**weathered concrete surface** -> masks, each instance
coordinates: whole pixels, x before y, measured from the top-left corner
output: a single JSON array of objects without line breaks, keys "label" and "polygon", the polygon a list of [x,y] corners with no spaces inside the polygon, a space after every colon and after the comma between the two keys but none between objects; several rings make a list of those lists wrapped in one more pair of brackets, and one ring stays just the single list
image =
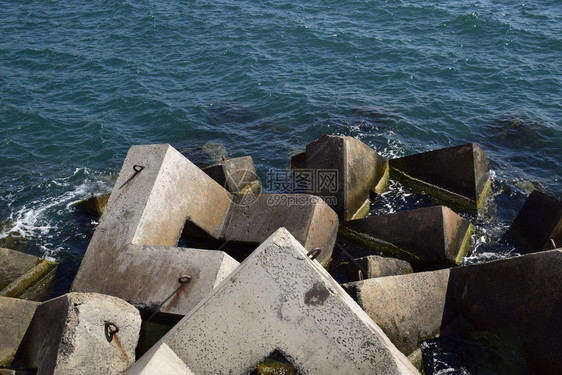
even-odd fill
[{"label": "weathered concrete surface", "polygon": [[195,375],[189,368],[165,343],[161,343],[154,348],[151,352],[144,356],[135,363],[135,366],[125,373],[128,375]]},{"label": "weathered concrete surface", "polygon": [[331,259],[332,251],[336,240],[339,222],[336,213],[320,198],[312,195],[302,194],[260,194],[254,203],[247,205],[241,204],[242,196],[233,196],[234,203],[230,210],[225,233],[222,237],[225,241],[260,244],[264,241],[280,227],[285,227],[309,252],[319,246],[322,251],[316,259],[325,266]]},{"label": "weathered concrete surface", "polygon": [[[238,266],[238,262],[224,252],[174,247],[129,245],[122,248],[114,259],[119,264],[110,264],[106,266],[112,272],[105,272],[101,268],[82,273],[78,289],[76,279],[73,285],[73,291],[94,292],[116,296],[126,300],[140,309],[181,314],[185,314],[201,300],[233,270]],[[188,275],[192,278],[190,282],[178,290],[182,286],[178,281],[183,275]],[[173,297],[165,301],[173,293]]]},{"label": "weathered concrete surface", "polygon": [[132,146],[128,154],[110,197],[109,202],[89,245],[71,290],[81,292],[94,292],[117,296],[143,309],[156,309],[180,286],[178,280],[181,276],[189,274],[193,279],[160,308],[161,311],[184,314],[209,292],[220,279],[237,266],[237,262],[222,252],[177,248],[177,241],[187,219],[199,228],[213,236],[219,236],[223,229],[223,222],[231,202],[231,195],[192,163],[169,145]]},{"label": "weathered concrete surface", "polygon": [[[43,303],[37,307],[28,331],[22,343],[24,364],[28,368],[38,368],[38,374],[114,374],[122,373],[131,366],[135,358],[135,348],[137,343],[141,322],[140,314],[136,308],[122,300],[115,297],[91,293],[70,293]],[[112,323],[120,330],[112,335],[108,333],[114,328],[107,328],[106,323]]]},{"label": "weathered concrete surface", "polygon": [[213,165],[203,168],[202,170],[220,185],[224,187],[228,191],[232,193],[244,193],[249,192],[258,193],[261,189],[260,183],[251,156],[244,156],[225,160]]},{"label": "weathered concrete surface", "polygon": [[50,275],[52,276],[56,270],[57,264],[53,262],[17,251],[4,248],[0,248],[0,296],[13,297],[18,297],[35,285],[47,279]]},{"label": "weathered concrete surface", "polygon": [[380,251],[389,255],[404,259],[414,263],[440,262],[458,264],[467,252],[469,248],[473,225],[447,207],[443,206],[430,207],[384,215],[374,216],[348,222],[342,224],[342,234],[349,238],[360,242],[362,246]]},{"label": "weathered concrete surface", "polygon": [[12,363],[14,357],[27,330],[39,303],[30,301],[4,297],[0,297],[0,367],[9,367]]},{"label": "weathered concrete surface", "polygon": [[556,198],[535,190],[529,196],[509,229],[509,234],[513,236],[518,242],[532,252],[550,249],[552,249],[552,244],[551,240],[558,246],[562,246],[562,202]]},{"label": "weathered concrete surface", "polygon": [[438,271],[380,278],[345,284],[344,288],[352,294],[396,344],[400,348],[405,351],[411,350],[414,344],[421,339],[432,337],[439,332],[444,335],[457,331],[468,330],[480,331],[503,330],[514,330],[519,334],[529,368],[536,373],[560,373],[559,349],[562,345],[562,291],[562,250],[558,249],[492,262]]},{"label": "weathered concrete surface", "polygon": [[[315,186],[307,190],[308,193],[324,197],[334,197],[336,202],[327,201],[336,212],[342,221],[346,221],[364,217],[369,213],[369,191],[379,193],[385,189],[388,178],[388,161],[380,156],[371,148],[359,140],[346,136],[325,135],[306,146],[306,169],[317,173],[315,177]],[[302,167],[302,155],[295,157],[291,164]],[[332,184],[326,177],[330,176],[333,172],[336,183]]]},{"label": "weathered concrete surface", "polygon": [[343,284],[342,286],[350,295],[382,329],[401,352],[408,355],[417,349],[422,340],[437,336],[440,331],[445,303],[449,274],[449,269],[430,272],[424,272],[395,276],[377,278]]},{"label": "weathered concrete surface", "polygon": [[462,145],[440,149],[389,160],[391,178],[396,179],[409,186],[426,192],[439,202],[455,209],[471,212],[475,212],[481,209],[491,188],[491,183],[489,171],[489,162],[483,150],[475,142]]},{"label": "weathered concrete surface", "polygon": [[347,274],[350,281],[359,281],[359,270],[364,278],[365,279],[413,273],[413,270],[410,264],[406,261],[394,258],[378,256],[376,255],[370,255],[364,257],[352,259],[351,261],[341,263],[338,267],[341,267]]},{"label": "weathered concrete surface", "polygon": [[318,262],[310,260],[305,249],[284,228],[280,228],[255,251],[226,279],[206,298],[161,339],[161,343],[165,343],[197,374],[242,374],[254,369],[264,358],[277,349],[300,371],[307,374],[372,374],[419,373],[392,344],[380,329],[343,290]]}]

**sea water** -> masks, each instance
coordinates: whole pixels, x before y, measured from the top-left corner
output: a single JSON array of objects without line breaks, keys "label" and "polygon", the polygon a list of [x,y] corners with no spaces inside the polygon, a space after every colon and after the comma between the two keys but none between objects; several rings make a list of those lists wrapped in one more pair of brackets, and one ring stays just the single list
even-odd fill
[{"label": "sea water", "polygon": [[[65,271],[59,293],[68,288],[97,222],[75,210],[74,203],[95,193],[109,192],[130,145],[168,142],[200,166],[211,163],[225,153],[228,157],[251,155],[266,191],[276,191],[267,184],[268,171],[288,168],[290,157],[322,134],[348,135],[362,140],[387,159],[470,142],[478,142],[490,159],[493,194],[483,215],[467,217],[477,225],[467,263],[517,255],[517,250],[499,242],[533,188],[562,199],[562,7],[557,0],[531,2],[510,0],[444,1],[393,0],[381,1],[338,0],[312,1],[203,0],[181,1],[0,1],[0,238],[26,252],[60,262]],[[427,205],[424,199],[393,182],[390,191],[373,201],[372,214],[387,213]]]}]

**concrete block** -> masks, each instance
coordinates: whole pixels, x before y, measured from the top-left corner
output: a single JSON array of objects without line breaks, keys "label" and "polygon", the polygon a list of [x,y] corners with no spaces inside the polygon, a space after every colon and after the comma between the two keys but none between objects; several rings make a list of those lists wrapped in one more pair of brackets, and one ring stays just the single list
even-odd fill
[{"label": "concrete block", "polygon": [[38,374],[120,374],[131,366],[135,358],[135,349],[139,334],[141,319],[139,311],[131,305],[115,297],[89,293],[70,293],[45,302],[38,306],[22,345],[24,349],[23,354],[25,368],[38,368]]},{"label": "concrete block", "polygon": [[409,355],[417,349],[422,340],[437,336],[440,332],[446,298],[449,275],[449,269],[430,272],[424,272],[395,276],[377,278],[343,284],[342,286],[358,303],[386,334],[402,353]]},{"label": "concrete block", "polygon": [[560,373],[559,349],[562,345],[562,291],[562,249],[557,249],[486,263],[437,271],[372,279],[343,285],[346,289],[381,327],[399,348],[407,352],[421,339],[432,337],[438,332],[442,335],[468,330],[477,331],[514,330],[519,335],[529,369],[536,373]]},{"label": "concrete block", "polygon": [[515,238],[518,242],[530,251],[533,252],[554,248],[552,242],[557,246],[562,246],[562,201],[541,192],[534,190],[529,196],[509,229],[509,234]]},{"label": "concrete block", "polygon": [[[179,236],[187,219],[209,235],[218,237],[222,233],[224,220],[231,202],[231,195],[192,163],[169,145],[156,145],[133,146],[128,153],[103,215],[89,245],[73,284],[72,292],[96,292],[119,297],[142,309],[160,309],[171,313],[184,314],[212,289],[228,272],[239,264],[223,252],[176,248]],[[178,279],[184,275],[191,275],[191,282],[179,289]]]},{"label": "concrete block", "polygon": [[341,228],[342,234],[351,239],[358,241],[362,246],[374,249],[395,257],[404,259],[414,263],[443,263],[458,264],[467,252],[469,248],[473,225],[447,207],[443,206],[430,207],[384,215],[373,216],[344,223]]},{"label": "concrete block", "polygon": [[89,215],[93,217],[97,217],[97,218],[101,217],[109,199],[111,193],[102,194],[97,196],[93,194],[91,197],[85,199],[78,202],[74,204],[75,207],[83,211]]},{"label": "concrete block", "polygon": [[4,248],[0,248],[0,296],[13,297],[19,297],[35,285],[37,285],[53,276],[57,267],[56,263],[27,254],[17,251]]},{"label": "concrete block", "polygon": [[360,271],[364,279],[413,273],[413,270],[410,264],[406,261],[394,258],[372,255],[353,259],[350,261],[341,263],[339,266],[346,272],[350,281],[359,281],[359,273]]},{"label": "concrete block", "polygon": [[0,367],[9,367],[12,363],[12,361],[29,326],[39,302],[35,302],[7,297],[0,297]]},{"label": "concrete block", "polygon": [[224,187],[228,191],[232,193],[244,193],[248,192],[257,193],[261,191],[260,181],[259,180],[251,156],[245,156],[243,157],[234,158],[224,160],[216,164],[203,168],[202,170],[220,185]]},{"label": "concrete block", "polygon": [[379,374],[418,373],[402,353],[397,350],[380,329],[343,290],[319,263],[310,259],[305,249],[291,235],[286,229],[280,228],[255,251],[209,295],[161,339],[160,343],[165,343],[197,374],[242,374],[252,370],[266,357],[276,350],[282,353],[300,372],[308,374]]},{"label": "concrete block", "polygon": [[149,354],[142,357],[130,370],[125,373],[128,375],[195,375],[189,368],[165,343],[161,343],[154,348]]},{"label": "concrete block", "polygon": [[[325,135],[306,146],[306,170],[315,171],[315,185],[306,192],[323,197],[331,197],[335,199],[325,199],[339,216],[341,220],[346,221],[364,217],[369,213],[369,191],[379,193],[385,189],[388,178],[388,161],[376,153],[373,149],[356,139],[346,136]],[[302,165],[302,156],[296,156],[291,163],[297,166]]]},{"label": "concrete block", "polygon": [[[232,271],[238,266],[238,262],[223,252],[219,251],[204,250],[174,247],[130,245],[120,248],[117,253],[99,252],[97,261],[102,267],[82,270],[75,280],[72,287],[73,291],[102,293],[119,297],[134,305],[141,310],[166,312],[183,315],[187,313]],[[188,283],[182,286],[179,281],[180,277],[188,275],[192,278]]]},{"label": "concrete block", "polygon": [[223,239],[227,241],[241,243],[253,243],[257,246],[264,241],[280,227],[284,227],[309,251],[319,247],[322,251],[317,259],[322,265],[327,265],[331,259],[332,251],[336,240],[339,222],[336,214],[323,200],[316,196],[304,194],[260,194],[255,202],[248,205],[242,204],[243,195],[233,196],[233,204],[229,213],[228,224]]},{"label": "concrete block", "polygon": [[390,160],[389,162],[391,178],[396,179],[409,186],[427,193],[438,202],[454,209],[470,212],[476,212],[481,210],[490,191],[491,185],[488,160],[483,150],[475,142],[462,145],[440,149]]}]

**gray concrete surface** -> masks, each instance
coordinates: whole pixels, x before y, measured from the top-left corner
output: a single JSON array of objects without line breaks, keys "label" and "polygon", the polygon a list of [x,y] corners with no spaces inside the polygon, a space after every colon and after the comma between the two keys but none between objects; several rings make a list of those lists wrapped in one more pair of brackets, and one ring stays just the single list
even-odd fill
[{"label": "gray concrete surface", "polygon": [[[413,374],[418,373],[403,354],[398,351],[382,331],[347,294],[317,261],[309,259],[306,251],[285,228],[281,228],[273,234],[255,251],[208,296],[161,339],[160,343],[166,343],[196,374],[241,374],[251,370],[274,350],[279,350],[300,372],[308,374]],[[146,355],[158,348],[152,348]]]},{"label": "gray concrete surface", "polygon": [[[24,364],[28,368],[38,368],[37,374],[118,374],[123,372],[133,364],[135,359],[135,349],[139,336],[141,321],[139,310],[119,298],[94,293],[69,293],[45,302],[38,306],[22,343]],[[118,332],[112,335],[108,333],[115,329],[106,327],[109,322],[118,327]]]}]

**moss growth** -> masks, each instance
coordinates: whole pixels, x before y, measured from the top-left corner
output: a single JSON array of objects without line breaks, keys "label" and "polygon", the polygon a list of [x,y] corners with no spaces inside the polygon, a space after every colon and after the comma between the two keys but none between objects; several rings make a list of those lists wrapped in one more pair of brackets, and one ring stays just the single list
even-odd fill
[{"label": "moss growth", "polygon": [[[37,285],[45,281],[49,276],[53,277],[57,265],[56,263],[42,259],[38,259],[37,264],[4,288],[0,293],[3,296],[16,298],[22,296],[27,291]],[[38,288],[35,288],[34,293],[29,293],[29,297],[39,293]]]},{"label": "moss growth", "polygon": [[289,363],[278,361],[274,359],[270,358],[266,358],[263,362],[258,365],[256,373],[258,375],[295,375],[295,369],[293,365]]},{"label": "moss growth", "polygon": [[387,165],[384,172],[382,176],[375,187],[371,189],[374,193],[379,194],[380,194],[388,190],[390,177],[390,169],[387,161]]},{"label": "moss growth", "polygon": [[439,187],[420,180],[410,176],[402,171],[392,168],[390,172],[390,176],[401,183],[416,190],[424,192],[431,196],[436,203],[450,207],[451,209],[475,214],[481,212],[484,207],[485,200],[491,191],[491,181],[489,178],[477,202],[469,198]]},{"label": "moss growth", "polygon": [[80,201],[74,204],[76,208],[80,209],[92,216],[99,218],[103,213],[109,199],[111,193],[106,193],[96,197],[93,193],[91,197]]},{"label": "moss growth", "polygon": [[419,257],[407,251],[392,244],[353,230],[344,226],[339,226],[339,233],[359,246],[372,250],[376,252],[380,252],[385,256],[401,259],[412,263],[416,263],[422,261]]},{"label": "moss growth", "polygon": [[352,216],[349,220],[355,220],[360,219],[365,217],[369,214],[370,208],[370,201],[371,200],[367,199]]},{"label": "moss growth", "polygon": [[455,260],[455,263],[459,264],[466,255],[470,249],[470,239],[472,234],[474,230],[474,225],[469,223],[469,227],[468,227],[458,252],[457,256]]}]

